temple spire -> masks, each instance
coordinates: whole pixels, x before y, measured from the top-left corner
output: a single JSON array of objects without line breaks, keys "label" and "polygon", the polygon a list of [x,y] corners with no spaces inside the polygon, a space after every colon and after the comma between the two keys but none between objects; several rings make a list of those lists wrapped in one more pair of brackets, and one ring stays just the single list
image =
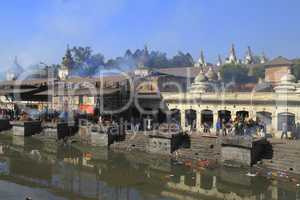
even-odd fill
[{"label": "temple spire", "polygon": [[248,46],[247,51],[244,62],[246,64],[252,64],[253,62],[253,56],[250,46]]},{"label": "temple spire", "polygon": [[201,50],[200,55],[200,57],[198,61],[195,65],[195,67],[206,67],[207,65],[204,54],[204,52],[205,51]]},{"label": "temple spire", "polygon": [[226,59],[226,63],[237,64],[238,62],[237,58],[234,44],[233,43],[230,49],[229,57]]},{"label": "temple spire", "polygon": [[220,55],[218,55],[218,59],[217,66],[219,67],[223,65],[222,59]]},{"label": "temple spire", "polygon": [[73,67],[74,65],[74,61],[72,57],[71,51],[69,47],[69,45],[67,45],[67,49],[64,57],[63,57],[61,66],[58,71],[58,76],[61,80],[65,80],[69,75],[70,71]]},{"label": "temple spire", "polygon": [[264,52],[262,52],[262,54],[260,58],[260,63],[263,64],[267,63],[268,60]]}]

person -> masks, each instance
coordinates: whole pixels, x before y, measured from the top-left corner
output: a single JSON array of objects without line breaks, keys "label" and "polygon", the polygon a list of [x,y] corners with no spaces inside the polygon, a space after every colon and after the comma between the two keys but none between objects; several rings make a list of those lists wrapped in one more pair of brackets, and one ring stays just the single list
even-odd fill
[{"label": "person", "polygon": [[285,135],[286,139],[288,139],[288,136],[287,131],[288,133],[287,123],[285,122],[283,122],[282,127],[282,133],[281,138],[282,140]]},{"label": "person", "polygon": [[219,136],[221,128],[223,128],[221,126],[221,122],[219,117],[216,123],[216,132],[217,136]]},{"label": "person", "polygon": [[227,136],[226,122],[224,118],[222,121],[223,121],[222,124],[222,134],[223,136]]},{"label": "person", "polygon": [[98,119],[98,124],[101,124],[99,125],[103,124],[102,116],[100,115]]},{"label": "person", "polygon": [[206,122],[205,121],[203,125],[204,129],[204,132],[205,134],[208,133],[208,126]]}]

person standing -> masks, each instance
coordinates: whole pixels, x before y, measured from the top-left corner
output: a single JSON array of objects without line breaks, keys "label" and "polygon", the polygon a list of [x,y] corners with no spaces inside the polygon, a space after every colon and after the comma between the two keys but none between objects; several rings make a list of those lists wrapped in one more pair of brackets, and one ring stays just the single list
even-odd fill
[{"label": "person standing", "polygon": [[282,133],[281,138],[282,140],[285,135],[286,139],[288,139],[288,133],[287,135],[288,130],[287,123],[285,122],[283,122],[282,127]]},{"label": "person standing", "polygon": [[216,123],[216,135],[219,136],[220,132],[221,127],[222,129],[221,125],[221,121],[219,117]]}]

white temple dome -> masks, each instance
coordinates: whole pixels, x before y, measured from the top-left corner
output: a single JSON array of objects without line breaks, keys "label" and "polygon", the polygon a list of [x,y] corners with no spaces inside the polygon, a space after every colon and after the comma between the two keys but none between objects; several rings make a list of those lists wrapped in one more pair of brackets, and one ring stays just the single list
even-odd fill
[{"label": "white temple dome", "polygon": [[288,70],[288,73],[281,78],[280,81],[283,82],[296,82],[296,78],[291,72],[291,70]]},{"label": "white temple dome", "polygon": [[206,82],[207,80],[207,78],[204,74],[202,70],[201,70],[197,76],[196,77],[194,82],[196,83],[201,82]]},{"label": "white temple dome", "polygon": [[218,76],[212,68],[210,66],[209,70],[206,75],[209,81],[210,80],[217,80],[218,78]]}]

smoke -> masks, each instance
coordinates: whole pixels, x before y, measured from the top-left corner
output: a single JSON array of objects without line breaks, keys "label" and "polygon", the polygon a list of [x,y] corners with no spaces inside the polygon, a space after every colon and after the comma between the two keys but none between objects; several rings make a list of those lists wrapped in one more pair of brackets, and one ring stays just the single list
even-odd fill
[{"label": "smoke", "polygon": [[[11,41],[19,41],[4,46],[10,47],[0,56],[0,67],[6,71],[12,66],[12,58],[17,55],[25,67],[42,61],[48,64],[57,63],[61,63],[61,57],[64,53],[67,44],[78,45],[78,46],[85,45],[93,46],[94,42],[93,40],[100,37],[99,33],[107,27],[109,19],[116,14],[122,6],[122,1],[120,0],[107,1],[91,0],[87,1],[83,0],[54,0],[50,1],[41,1],[34,6],[40,8],[28,19],[33,21],[28,28],[33,30],[23,36],[19,35],[10,37],[19,37],[17,38],[10,38]],[[20,18],[20,21],[12,25],[18,27],[22,20]]]}]

